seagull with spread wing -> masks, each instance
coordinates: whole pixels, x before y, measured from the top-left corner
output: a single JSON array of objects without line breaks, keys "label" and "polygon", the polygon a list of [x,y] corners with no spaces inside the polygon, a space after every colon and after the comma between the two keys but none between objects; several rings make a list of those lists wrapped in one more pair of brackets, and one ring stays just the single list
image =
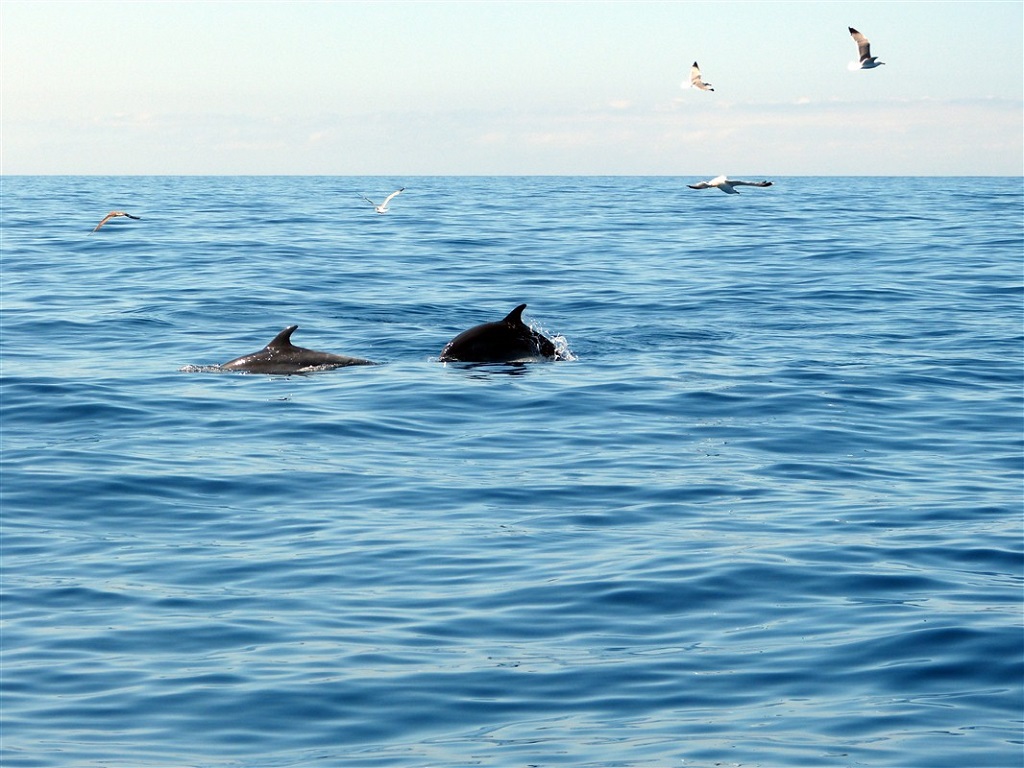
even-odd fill
[{"label": "seagull with spread wing", "polygon": [[124,217],[135,220],[140,220],[141,217],[122,211],[111,211],[99,222],[92,232],[98,231],[101,227],[113,218]]},{"label": "seagull with spread wing", "polygon": [[849,31],[852,37],[858,46],[859,62],[858,64],[851,63],[851,69],[871,69],[884,64],[885,62],[878,61],[878,57],[870,55],[870,41],[861,33],[852,27],[848,27]]},{"label": "seagull with spread wing", "polygon": [[380,214],[385,214],[389,210],[388,206],[391,200],[399,194],[404,191],[405,188],[403,187],[390,194],[380,205],[376,204],[375,202],[364,196],[362,199],[374,206],[375,211]]},{"label": "seagull with spread wing", "polygon": [[713,188],[720,189],[722,192],[730,194],[738,194],[738,190],[733,187],[740,186],[768,187],[773,185],[773,182],[769,181],[752,182],[739,180],[728,179],[724,174],[709,181],[688,185],[689,188],[699,190]]},{"label": "seagull with spread wing", "polygon": [[706,91],[714,91],[714,88],[709,83],[705,83],[702,79],[700,70],[697,62],[695,61],[691,67],[690,74],[690,79],[691,87]]}]

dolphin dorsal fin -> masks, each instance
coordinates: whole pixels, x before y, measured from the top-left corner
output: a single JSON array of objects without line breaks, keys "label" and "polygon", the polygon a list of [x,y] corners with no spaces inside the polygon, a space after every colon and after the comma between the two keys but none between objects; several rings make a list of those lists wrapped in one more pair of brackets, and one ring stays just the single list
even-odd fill
[{"label": "dolphin dorsal fin", "polygon": [[266,346],[267,349],[283,348],[289,348],[293,346],[290,340],[291,334],[299,327],[296,325],[292,325],[287,327],[283,330],[270,342]]},{"label": "dolphin dorsal fin", "polygon": [[515,326],[523,323],[521,315],[527,306],[525,303],[519,305],[515,308],[506,316],[502,322],[511,326]]}]

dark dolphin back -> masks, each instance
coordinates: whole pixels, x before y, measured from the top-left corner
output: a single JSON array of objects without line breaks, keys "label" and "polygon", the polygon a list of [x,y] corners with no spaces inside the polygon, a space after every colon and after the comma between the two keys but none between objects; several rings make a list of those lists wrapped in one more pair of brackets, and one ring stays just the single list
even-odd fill
[{"label": "dark dolphin back", "polygon": [[522,304],[516,307],[501,321],[481,324],[461,333],[449,342],[442,351],[439,360],[444,361],[483,362],[509,362],[537,356],[555,357],[555,348],[552,342],[534,331],[522,321],[522,313],[528,305]]},{"label": "dark dolphin back", "polygon": [[535,354],[545,357],[556,357],[556,350],[554,344],[544,336],[531,328],[522,321],[522,314],[527,306],[525,303],[518,306],[507,315],[503,322],[527,339],[533,348]]},{"label": "dark dolphin back", "polygon": [[291,341],[291,335],[299,326],[291,325],[283,330],[262,349],[257,352],[236,358],[221,365],[219,369],[275,374],[303,372],[315,369],[325,369],[356,365],[373,365],[372,361],[308,349],[294,345]]}]

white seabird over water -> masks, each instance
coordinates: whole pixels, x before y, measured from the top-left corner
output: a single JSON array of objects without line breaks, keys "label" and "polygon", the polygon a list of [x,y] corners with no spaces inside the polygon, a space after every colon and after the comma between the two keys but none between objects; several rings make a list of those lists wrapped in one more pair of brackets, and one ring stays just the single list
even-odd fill
[{"label": "white seabird over water", "polygon": [[700,70],[697,62],[695,61],[691,67],[690,74],[690,79],[691,87],[706,91],[714,91],[714,88],[709,83],[705,83],[702,79]]},{"label": "white seabird over water", "polygon": [[773,185],[773,182],[769,181],[752,182],[739,180],[728,179],[724,174],[709,181],[688,185],[689,188],[701,190],[711,188],[716,188],[725,193],[732,194],[738,194],[738,190],[734,189],[735,186],[769,187]]},{"label": "white seabird over water", "polygon": [[849,26],[849,32],[858,46],[859,62],[850,64],[850,69],[871,69],[884,64],[885,62],[878,61],[878,57],[871,56],[870,51],[870,42],[862,33]]},{"label": "white seabird over water", "polygon": [[380,214],[384,214],[389,210],[388,206],[391,200],[405,190],[404,186],[389,195],[380,205],[376,204],[375,202],[364,196],[362,199],[374,206],[375,211]]},{"label": "white seabird over water", "polygon": [[100,221],[92,231],[93,232],[97,231],[105,224],[113,218],[124,217],[135,220],[142,218],[123,211],[111,211]]}]

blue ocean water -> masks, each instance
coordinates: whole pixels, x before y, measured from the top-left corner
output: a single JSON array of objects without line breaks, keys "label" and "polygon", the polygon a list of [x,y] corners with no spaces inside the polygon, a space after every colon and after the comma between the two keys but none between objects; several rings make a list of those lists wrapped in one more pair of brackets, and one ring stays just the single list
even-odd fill
[{"label": "blue ocean water", "polygon": [[[9,768],[35,766],[399,766],[1019,766],[1024,764],[1022,273],[1024,202],[1021,179],[779,178],[771,189],[689,191],[680,178],[8,177],[2,178],[2,681],[0,762]],[[531,325],[557,340],[571,360],[515,366],[439,364],[439,350],[462,329],[502,317],[522,301]],[[278,376],[188,372],[257,350],[292,323],[297,344],[383,363],[310,375]],[[359,199],[380,197],[406,186],[383,217]],[[142,216],[90,229],[112,208]]]}]

